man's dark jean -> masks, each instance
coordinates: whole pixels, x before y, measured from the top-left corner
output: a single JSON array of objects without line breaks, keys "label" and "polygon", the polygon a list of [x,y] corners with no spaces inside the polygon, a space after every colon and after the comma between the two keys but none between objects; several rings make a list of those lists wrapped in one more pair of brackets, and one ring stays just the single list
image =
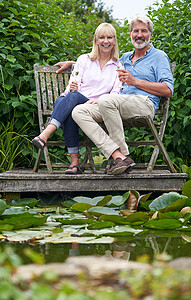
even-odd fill
[{"label": "man's dark jean", "polygon": [[77,105],[85,103],[89,99],[78,92],[76,91],[72,91],[74,92],[71,92],[65,96],[61,96],[57,99],[55,103],[53,112],[52,113],[51,118],[49,123],[51,124],[55,124],[54,121],[55,119],[58,123],[58,127],[62,125],[64,139],[68,148],[79,148],[79,137],[78,126],[74,121],[71,116],[71,113],[74,107]]}]

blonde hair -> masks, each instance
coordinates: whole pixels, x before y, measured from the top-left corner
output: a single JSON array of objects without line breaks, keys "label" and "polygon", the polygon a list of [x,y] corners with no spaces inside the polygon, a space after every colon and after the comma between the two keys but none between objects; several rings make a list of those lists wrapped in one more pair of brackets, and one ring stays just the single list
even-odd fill
[{"label": "blonde hair", "polygon": [[115,37],[116,41],[111,52],[111,59],[115,60],[116,62],[119,58],[118,45],[117,41],[116,32],[115,28],[109,23],[101,23],[97,28],[95,32],[93,41],[93,45],[91,53],[89,53],[89,56],[91,60],[96,60],[100,58],[99,48],[98,47],[96,43],[96,39],[97,39],[102,35],[111,36]]},{"label": "blonde hair", "polygon": [[153,32],[153,22],[146,16],[136,16],[131,20],[130,25],[130,31],[134,30],[133,29],[134,23],[138,22],[142,22],[146,24],[148,24],[149,31],[152,32]]}]

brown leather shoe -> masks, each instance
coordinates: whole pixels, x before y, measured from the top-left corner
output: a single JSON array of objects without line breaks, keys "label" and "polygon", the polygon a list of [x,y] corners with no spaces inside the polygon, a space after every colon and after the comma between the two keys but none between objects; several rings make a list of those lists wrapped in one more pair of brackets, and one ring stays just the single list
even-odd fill
[{"label": "brown leather shoe", "polygon": [[126,156],[128,157],[123,160],[121,158],[117,158],[114,162],[114,166],[111,167],[107,172],[108,175],[117,175],[121,174],[125,172],[128,172],[129,169],[129,172],[132,168],[133,167],[135,166],[135,162],[128,156]]}]

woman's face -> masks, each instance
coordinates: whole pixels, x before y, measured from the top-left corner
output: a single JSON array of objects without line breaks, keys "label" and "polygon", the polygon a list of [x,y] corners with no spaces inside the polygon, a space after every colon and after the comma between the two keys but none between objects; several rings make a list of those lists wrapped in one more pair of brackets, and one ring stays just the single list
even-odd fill
[{"label": "woman's face", "polygon": [[116,38],[114,36],[106,34],[102,34],[96,39],[96,43],[98,46],[101,54],[102,53],[108,53],[110,54],[116,42]]}]

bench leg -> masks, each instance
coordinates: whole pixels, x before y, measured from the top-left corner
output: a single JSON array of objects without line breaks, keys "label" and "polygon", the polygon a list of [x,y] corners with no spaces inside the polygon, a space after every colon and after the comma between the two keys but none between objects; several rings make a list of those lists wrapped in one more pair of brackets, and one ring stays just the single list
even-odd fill
[{"label": "bench leg", "polygon": [[[152,122],[152,120],[148,119],[148,121],[149,127],[150,127],[156,141],[156,142],[162,153],[164,158],[165,158],[167,164],[169,168],[172,173],[176,173],[176,171],[174,167],[166,150],[161,140],[155,127]],[[157,155],[157,150],[155,155],[157,159],[158,153]],[[153,159],[153,161],[155,165],[155,161]],[[154,165],[153,166],[154,168]]]},{"label": "bench leg", "polygon": [[48,172],[49,173],[53,173],[52,167],[49,155],[47,146],[45,146],[44,149],[44,154],[47,168]]},{"label": "bench leg", "polygon": [[147,168],[147,173],[151,173],[153,170],[159,153],[159,149],[158,145],[155,145],[152,155]]},{"label": "bench leg", "polygon": [[93,172],[93,173],[97,173],[97,170],[96,170],[94,162],[91,151],[92,149],[92,147],[90,146],[86,146],[86,151],[84,159],[80,167],[81,167],[81,170],[84,171],[85,167],[85,165],[89,159],[89,165],[91,168]]},{"label": "bench leg", "polygon": [[[47,146],[44,147],[44,151],[44,152],[46,164],[48,172],[48,173],[52,173],[53,172],[50,159],[48,152]],[[35,164],[33,170],[33,172],[38,172],[40,165],[41,158],[43,153],[43,151],[41,148],[40,150],[39,148],[38,153]]]},{"label": "bench leg", "polygon": [[44,150],[40,149],[39,148],[37,156],[33,170],[33,172],[38,172],[40,164],[40,162],[42,155],[43,151]]}]

